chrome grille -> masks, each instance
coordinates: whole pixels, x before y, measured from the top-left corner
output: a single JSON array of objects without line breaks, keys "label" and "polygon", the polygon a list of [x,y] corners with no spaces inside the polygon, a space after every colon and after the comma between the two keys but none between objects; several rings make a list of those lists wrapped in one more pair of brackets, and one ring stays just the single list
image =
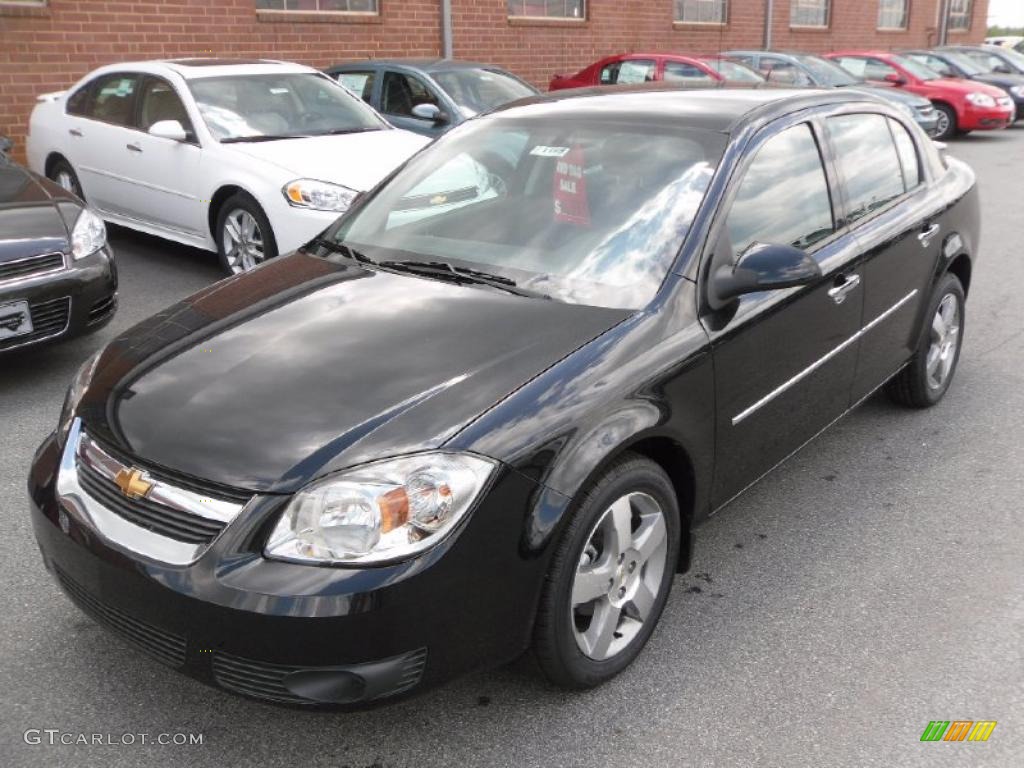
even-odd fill
[{"label": "chrome grille", "polygon": [[17,260],[0,263],[0,282],[22,278],[31,277],[63,269],[65,265],[63,253],[51,253]]},{"label": "chrome grille", "polygon": [[90,593],[58,567],[55,568],[59,583],[75,604],[86,613],[130,643],[167,665],[176,668],[182,667],[185,662],[186,650],[186,640],[182,637],[165,631],[133,617],[114,607],[107,605]]}]

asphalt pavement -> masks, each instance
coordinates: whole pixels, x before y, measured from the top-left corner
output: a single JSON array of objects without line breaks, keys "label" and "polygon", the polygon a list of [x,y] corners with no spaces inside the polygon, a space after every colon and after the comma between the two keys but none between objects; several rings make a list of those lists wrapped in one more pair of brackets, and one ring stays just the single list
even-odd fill
[{"label": "asphalt pavement", "polygon": [[[59,591],[41,564],[27,515],[25,480],[32,452],[56,423],[67,383],[79,363],[117,333],[219,277],[215,256],[116,228],[110,235],[121,269],[121,306],[113,323],[96,336],[0,359],[0,740],[0,766],[332,766],[816,766],[1024,766],[1024,260],[1024,127],[954,140],[949,151],[977,169],[983,197],[983,246],[968,300],[965,344],[956,378],[943,404],[925,412],[905,411],[876,396],[701,528],[693,570],[677,579],[660,626],[636,665],[599,690],[575,695],[552,689],[525,663],[465,677],[415,699],[360,714],[312,713],[281,709],[234,697],[169,671],[87,620]],[[998,720],[987,743],[922,743],[919,739],[929,720]],[[141,738],[176,733],[203,734],[200,745],[140,744]],[[135,744],[60,744],[83,735]],[[473,632],[471,617],[451,632]]]}]

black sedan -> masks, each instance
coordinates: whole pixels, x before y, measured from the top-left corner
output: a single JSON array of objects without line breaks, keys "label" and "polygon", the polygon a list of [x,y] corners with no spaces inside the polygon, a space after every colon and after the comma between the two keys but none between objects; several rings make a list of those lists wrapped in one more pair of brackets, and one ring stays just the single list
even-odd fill
[{"label": "black sedan", "polygon": [[10,142],[0,136],[0,353],[98,330],[110,320],[116,309],[117,276],[103,221],[77,198],[54,183],[19,166],[7,158]]},{"label": "black sedan", "polygon": [[1001,88],[1013,99],[1016,109],[1016,120],[1024,119],[1024,74],[993,71],[985,67],[974,58],[954,48],[937,48],[939,49],[903,51],[902,54],[923,64],[945,78],[958,78],[974,80]]},{"label": "black sedan", "polygon": [[39,448],[30,475],[31,516],[46,565],[73,600],[107,626],[172,667],[230,691],[285,704],[353,706],[418,690],[465,671],[510,660],[532,648],[549,679],[568,688],[594,687],[634,660],[656,626],[676,572],[687,569],[696,526],[884,384],[898,403],[917,408],[939,403],[954,377],[979,233],[974,173],[942,155],[907,114],[855,91],[681,90],[560,91],[469,121],[429,146],[304,249],[198,293],[121,336],[84,366],[72,384],[58,428]]}]

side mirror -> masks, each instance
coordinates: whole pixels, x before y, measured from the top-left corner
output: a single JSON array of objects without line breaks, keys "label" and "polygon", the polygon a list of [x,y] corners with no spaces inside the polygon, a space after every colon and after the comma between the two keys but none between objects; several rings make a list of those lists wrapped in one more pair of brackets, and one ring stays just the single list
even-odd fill
[{"label": "side mirror", "polygon": [[188,136],[184,128],[178,120],[162,120],[151,125],[148,131],[150,135],[182,142],[187,140]]},{"label": "side mirror", "polygon": [[13,143],[11,139],[5,136],[0,136],[0,156],[7,156],[13,146]]},{"label": "side mirror", "polygon": [[754,243],[740,256],[735,265],[722,265],[712,274],[711,289],[720,306],[732,299],[745,294],[768,290],[774,290],[810,284],[823,277],[820,268],[816,261],[802,250],[786,245]]},{"label": "side mirror", "polygon": [[448,116],[435,104],[429,103],[417,104],[412,109],[412,115],[417,118],[430,121],[436,124],[443,124],[448,122]]},{"label": "side mirror", "polygon": [[897,73],[890,73],[884,76],[884,81],[898,86],[907,84],[907,79],[903,77]]}]

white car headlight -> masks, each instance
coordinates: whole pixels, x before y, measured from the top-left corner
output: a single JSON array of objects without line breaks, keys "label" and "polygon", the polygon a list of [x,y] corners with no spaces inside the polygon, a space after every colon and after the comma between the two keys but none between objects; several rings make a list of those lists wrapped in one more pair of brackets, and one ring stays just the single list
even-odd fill
[{"label": "white car headlight", "polygon": [[972,104],[979,107],[996,107],[996,102],[994,98],[987,94],[978,92],[974,92],[967,94],[966,99]]},{"label": "white car headlight", "polygon": [[285,197],[292,206],[324,211],[343,212],[347,210],[358,193],[355,191],[343,186],[310,179],[300,179],[288,183],[282,190]]},{"label": "white car headlight", "polygon": [[1013,86],[1009,89],[1011,94],[1019,98],[1024,98],[1024,85],[1020,85],[1018,86]]},{"label": "white car headlight", "polygon": [[266,544],[265,554],[268,558],[319,564],[366,564],[397,560],[423,551],[442,541],[466,514],[489,480],[496,466],[495,462],[476,455],[430,452],[377,462],[354,468],[313,483],[297,493],[287,505]]},{"label": "white car headlight", "polygon": [[81,259],[94,253],[106,244],[106,231],[104,222],[99,216],[87,208],[83,208],[73,228],[71,238],[71,247],[72,255],[75,260]]},{"label": "white car headlight", "polygon": [[87,359],[80,367],[72,380],[65,398],[58,425],[58,436],[61,446],[65,443],[79,405],[87,387],[95,372],[98,361],[102,353],[101,349]]}]

